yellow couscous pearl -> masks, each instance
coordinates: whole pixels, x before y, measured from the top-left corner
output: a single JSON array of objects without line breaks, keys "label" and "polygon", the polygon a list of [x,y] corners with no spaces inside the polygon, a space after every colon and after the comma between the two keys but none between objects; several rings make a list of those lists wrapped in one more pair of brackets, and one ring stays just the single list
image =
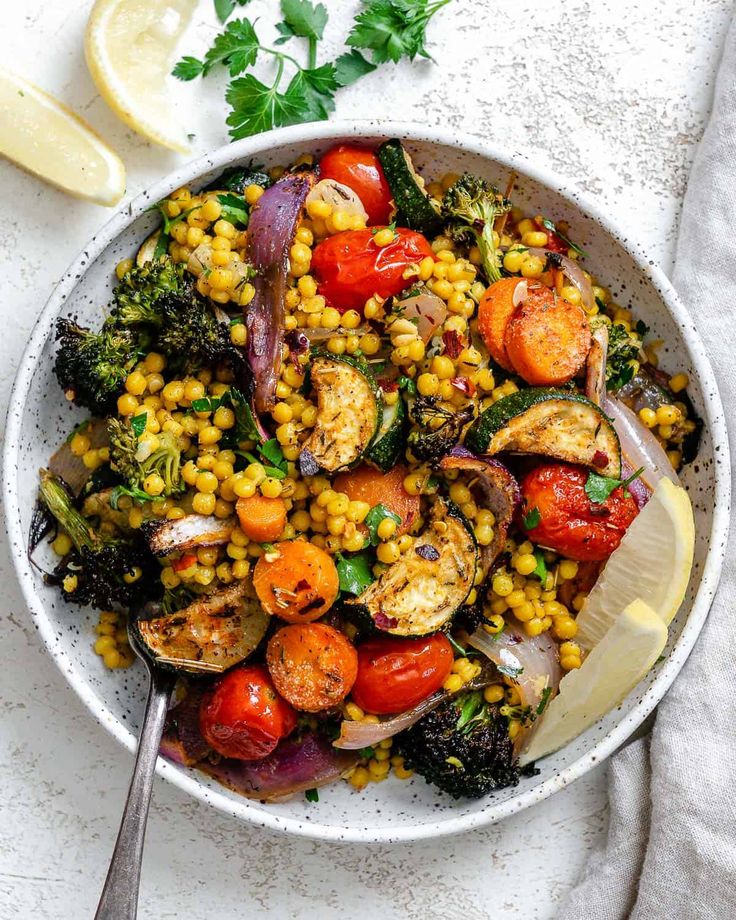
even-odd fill
[{"label": "yellow couscous pearl", "polygon": [[204,515],[212,515],[215,509],[216,499],[214,494],[210,493],[198,492],[192,499],[192,508],[194,512]]},{"label": "yellow couscous pearl", "polygon": [[683,373],[679,373],[670,378],[669,385],[673,393],[677,393],[681,392],[687,388],[689,384],[689,378],[687,374]]}]

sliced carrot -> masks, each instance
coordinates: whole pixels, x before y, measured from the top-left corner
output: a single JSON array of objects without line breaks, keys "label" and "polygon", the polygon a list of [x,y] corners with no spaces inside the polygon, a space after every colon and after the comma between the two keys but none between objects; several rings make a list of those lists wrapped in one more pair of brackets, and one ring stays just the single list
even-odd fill
[{"label": "sliced carrot", "polygon": [[236,510],[241,528],[248,538],[257,542],[271,542],[277,540],[281,534],[287,521],[287,513],[284,501],[280,498],[268,498],[257,493],[252,496],[238,498],[236,505]]},{"label": "sliced carrot", "polygon": [[587,316],[581,308],[558,297],[547,288],[538,285],[519,306],[507,325],[504,342],[508,356],[517,373],[530,385],[553,386],[565,384],[579,372],[584,364],[591,346],[591,335]]},{"label": "sliced carrot", "polygon": [[505,348],[504,338],[507,325],[516,309],[513,299],[515,290],[518,284],[525,280],[521,278],[510,277],[501,279],[488,287],[480,299],[478,309],[478,330],[491,356],[496,363],[509,372],[514,371]]},{"label": "sliced carrot", "polygon": [[324,623],[305,623],[287,626],[278,630],[269,641],[266,658],[269,671],[275,687],[279,694],[297,709],[308,712],[317,712],[334,707],[348,695],[357,677],[358,657],[356,649],[344,634]]},{"label": "sliced carrot", "polygon": [[305,623],[318,619],[332,606],[339,592],[339,578],[335,564],[331,556],[319,547],[302,540],[280,542],[273,551],[259,558],[253,573],[253,585],[260,602],[266,611],[290,623]]},{"label": "sliced carrot", "polygon": [[373,506],[382,504],[389,510],[401,517],[402,521],[396,535],[404,533],[409,530],[420,510],[420,497],[409,494],[404,487],[404,481],[409,471],[405,466],[397,466],[385,473],[368,466],[364,465],[343,473],[335,477],[333,485],[335,491],[346,493],[351,501],[361,501]]}]

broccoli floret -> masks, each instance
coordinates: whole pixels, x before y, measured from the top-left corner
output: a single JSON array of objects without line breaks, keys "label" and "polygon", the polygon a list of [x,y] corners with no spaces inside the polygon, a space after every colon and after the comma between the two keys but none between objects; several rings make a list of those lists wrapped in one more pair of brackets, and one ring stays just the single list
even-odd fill
[{"label": "broccoli floret", "polygon": [[165,486],[159,496],[166,497],[182,491],[185,487],[180,471],[181,463],[181,451],[175,436],[168,432],[163,432],[157,435],[158,447],[153,447],[151,440],[139,441],[130,421],[113,418],[108,421],[108,430],[110,445],[110,465],[127,483],[131,490],[144,490],[144,483],[149,474],[156,473],[163,479]]},{"label": "broccoli floret", "polygon": [[437,464],[458,442],[463,428],[473,417],[473,407],[469,406],[453,411],[440,406],[438,397],[430,396],[417,396],[409,408],[410,419],[419,427],[409,434],[408,445],[412,453],[418,460]]},{"label": "broccoli floret", "polygon": [[125,327],[146,324],[159,327],[162,323],[163,317],[159,303],[164,295],[179,295],[190,296],[191,284],[184,274],[184,263],[176,263],[167,257],[155,262],[148,262],[139,267],[135,267],[126,273],[113,292],[113,308],[106,324]]},{"label": "broccoli floret", "polygon": [[187,296],[171,295],[163,297],[159,303],[162,315],[162,321],[155,348],[167,356],[169,367],[174,373],[189,373],[203,366],[228,365],[237,371],[243,362],[242,355],[231,342],[229,322],[220,322],[205,299],[192,289]]},{"label": "broccoli floret", "polygon": [[54,365],[54,371],[67,396],[78,405],[88,409],[97,416],[102,416],[115,409],[116,400],[127,376],[140,358],[137,336],[131,330],[104,327],[100,333],[95,333],[68,318],[61,318],[57,321],[56,336],[59,346]]},{"label": "broccoli floret", "polygon": [[[600,315],[591,318],[591,327],[594,329],[602,325],[606,325],[608,332],[608,348],[605,374],[607,389],[613,392],[617,391],[631,380],[638,370],[642,354],[641,338],[638,333],[628,331],[623,324],[609,321],[607,317]],[[642,327],[642,334],[647,330]]]},{"label": "broccoli floret", "polygon": [[485,181],[466,173],[447,190],[443,199],[443,209],[447,224],[447,231],[453,239],[474,243],[480,250],[484,272],[489,283],[499,280],[501,276],[496,249],[493,238],[493,228],[496,218],[510,210],[512,204],[503,197],[497,188]]},{"label": "broccoli floret", "polygon": [[101,609],[117,606],[130,607],[142,602],[153,592],[160,593],[160,583],[156,577],[158,565],[142,543],[107,535],[94,529],[88,520],[73,506],[71,497],[60,479],[49,471],[41,470],[40,498],[58,523],[69,534],[75,549],[57,566],[53,578],[60,586],[66,599],[84,605],[88,604]]},{"label": "broccoli floret", "polygon": [[513,745],[509,736],[507,719],[501,714],[499,706],[486,703],[480,690],[457,695],[443,703],[396,738],[398,752],[404,757],[406,767],[415,770],[427,780],[455,798],[480,798],[495,789],[518,784],[519,770],[513,754]]}]

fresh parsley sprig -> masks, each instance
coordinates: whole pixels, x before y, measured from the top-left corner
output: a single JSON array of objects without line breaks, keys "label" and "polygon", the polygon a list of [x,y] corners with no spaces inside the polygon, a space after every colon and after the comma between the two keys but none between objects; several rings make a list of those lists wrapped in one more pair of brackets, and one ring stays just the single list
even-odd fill
[{"label": "fresh parsley sprig", "polygon": [[644,471],[644,467],[641,467],[624,480],[621,480],[616,478],[603,476],[591,471],[585,484],[584,489],[590,501],[596,504],[601,504],[605,502],[614,490],[620,487],[624,488],[640,476]]},{"label": "fresh parsley sprig", "polygon": [[[185,55],[174,67],[173,75],[184,82],[207,76],[215,67],[224,66],[232,79],[226,90],[226,100],[231,108],[227,121],[231,138],[236,140],[276,127],[327,119],[335,107],[334,96],[338,89],[351,84],[376,69],[378,65],[403,58],[430,57],[425,45],[427,23],[449,0],[365,0],[346,42],[351,48],[331,63],[317,64],[317,53],[328,19],[327,7],[311,0],[280,0],[281,20],[276,26],[279,35],[273,48],[262,44],[253,22],[246,18],[230,21],[216,38],[203,59]],[[281,50],[281,46],[294,39],[300,39],[307,44],[307,66],[303,66],[296,57]],[[264,59],[271,59],[276,66],[272,82],[263,82],[248,70]],[[237,5],[245,6],[250,0],[214,0],[217,16],[224,24]]]}]

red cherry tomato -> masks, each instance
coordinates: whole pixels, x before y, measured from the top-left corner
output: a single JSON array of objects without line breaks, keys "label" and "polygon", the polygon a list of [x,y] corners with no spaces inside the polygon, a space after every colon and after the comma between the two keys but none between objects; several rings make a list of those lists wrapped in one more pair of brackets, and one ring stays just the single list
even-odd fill
[{"label": "red cherry tomato", "polygon": [[392,195],[381,165],[376,155],[372,150],[354,145],[340,144],[326,152],[320,160],[320,177],[332,179],[352,189],[359,197],[368,215],[368,226],[389,223],[393,206]]},{"label": "red cherry tomato", "polygon": [[427,256],[434,256],[430,244],[420,233],[404,228],[397,228],[394,241],[383,247],[377,245],[372,231],[368,229],[341,232],[325,239],[313,251],[311,267],[319,282],[319,292],[338,310],[354,309],[362,312],[365,302],[376,293],[384,298],[397,294],[409,285],[403,274],[409,265],[418,263]]},{"label": "red cherry tomato", "polygon": [[589,474],[587,469],[569,464],[553,462],[536,467],[525,476],[521,483],[522,499],[522,515],[527,516],[537,508],[540,518],[536,527],[526,530],[527,536],[534,542],[557,551],[572,559],[583,561],[599,561],[607,559],[618,546],[625,532],[638,513],[638,507],[632,496],[620,487],[614,490],[606,501],[600,504],[592,502],[584,490]]},{"label": "red cherry tomato", "polygon": [[426,638],[414,639],[383,637],[368,640],[358,647],[358,674],[352,689],[352,697],[356,704],[365,711],[375,714],[388,714],[401,712],[411,708],[439,689],[451,671],[454,657],[450,642],[444,634],[437,633]]},{"label": "red cherry tomato", "polygon": [[209,745],[224,757],[250,761],[262,759],[272,752],[280,740],[292,732],[297,725],[297,717],[291,706],[277,694],[266,668],[261,664],[233,669],[221,677],[204,696],[200,707],[199,720],[201,733]]}]

